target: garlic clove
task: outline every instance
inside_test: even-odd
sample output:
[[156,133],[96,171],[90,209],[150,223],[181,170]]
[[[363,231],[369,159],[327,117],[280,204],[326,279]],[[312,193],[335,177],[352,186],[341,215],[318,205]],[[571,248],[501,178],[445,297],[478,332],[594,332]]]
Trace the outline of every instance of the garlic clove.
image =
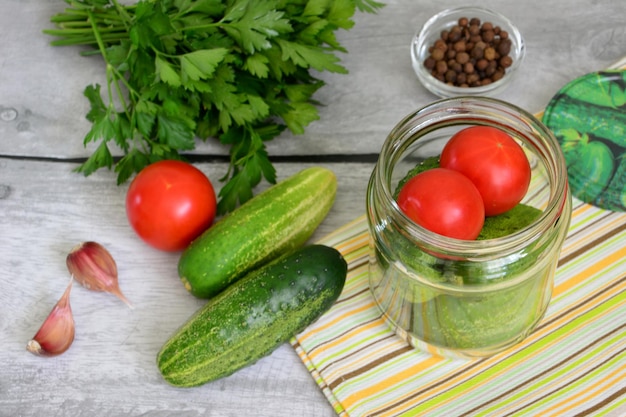
[[73,280],[71,280],[62,296],[51,311],[42,325],[33,338],[27,344],[26,349],[33,354],[43,356],[55,356],[63,353],[70,347],[73,342],[75,334],[75,324],[69,300]]
[[66,259],[67,267],[70,273],[81,285],[90,290],[108,292],[116,296],[132,308],[131,304],[121,291],[119,287],[117,266],[115,261],[112,256],[106,248],[97,242],[90,241],[83,242],[71,250]]

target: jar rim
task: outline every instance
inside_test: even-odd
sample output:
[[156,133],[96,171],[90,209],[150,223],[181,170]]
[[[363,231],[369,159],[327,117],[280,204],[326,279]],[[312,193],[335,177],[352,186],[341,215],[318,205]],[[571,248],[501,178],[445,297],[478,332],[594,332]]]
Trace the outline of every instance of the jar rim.
[[[566,172],[566,166],[559,144],[551,131],[530,113],[515,105],[496,98],[484,97],[462,96],[437,100],[405,116],[392,130],[383,144],[375,170],[379,187],[392,219],[404,230],[430,250],[476,258],[489,257],[496,249],[499,254],[515,251],[533,241],[539,239],[545,230],[555,223],[563,212],[569,193],[566,175],[558,175]],[[494,127],[505,127],[501,120],[503,115],[516,122],[519,127],[515,131],[542,161],[548,170],[550,183],[549,197],[545,208],[540,216],[528,226],[510,235],[484,240],[463,240],[441,235],[424,228],[413,221],[402,211],[393,196],[390,172],[386,172],[388,165],[397,162],[407,148],[420,137],[437,128],[434,124],[449,123],[445,126],[458,125],[494,125]],[[438,113],[439,118],[437,123],[432,123],[432,117]],[[406,129],[413,121],[417,124]],[[536,140],[540,136],[545,140]]]

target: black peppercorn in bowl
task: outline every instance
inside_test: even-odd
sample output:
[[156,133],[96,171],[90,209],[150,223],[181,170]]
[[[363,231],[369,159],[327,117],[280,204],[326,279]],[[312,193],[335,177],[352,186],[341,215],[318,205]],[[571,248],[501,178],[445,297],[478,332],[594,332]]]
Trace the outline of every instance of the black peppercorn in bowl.
[[421,83],[432,93],[443,98],[462,96],[493,96],[502,91],[510,82],[523,61],[525,50],[524,41],[520,32],[509,19],[499,13],[480,7],[460,7],[442,11],[428,19],[414,37],[411,46],[411,57],[414,70]]

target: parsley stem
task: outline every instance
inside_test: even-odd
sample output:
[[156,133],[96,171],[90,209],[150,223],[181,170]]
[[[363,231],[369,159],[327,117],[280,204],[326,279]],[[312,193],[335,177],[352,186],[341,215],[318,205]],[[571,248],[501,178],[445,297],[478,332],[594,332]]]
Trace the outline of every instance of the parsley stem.
[[99,48],[103,54],[104,45],[116,43],[128,38],[129,27],[128,23],[130,18],[126,10],[134,10],[134,6],[129,6],[125,9],[114,0],[113,6],[101,7],[95,6],[89,7],[82,3],[71,1],[72,8],[67,8],[64,12],[53,16],[50,20],[57,25],[57,29],[44,29],[43,33],[61,38],[50,43],[54,46],[79,45],[91,45],[98,44],[98,34],[100,39]]
[[128,105],[120,88],[119,81],[121,81],[126,84],[130,91],[132,90],[126,81],[122,74],[120,74],[114,66],[110,64],[102,38],[100,31],[96,25],[95,20],[91,11],[89,11],[88,14],[89,20],[92,24],[93,34],[96,40],[101,54],[106,63],[107,85],[107,89],[109,100],[109,106],[113,106],[113,97],[112,84],[115,85],[116,92],[126,114],[130,118],[128,109]]
[[[97,40],[94,36],[90,35],[85,35],[83,36],[74,36],[56,40],[49,42],[53,46],[83,45],[92,45],[97,44]],[[111,43],[118,42],[122,40],[127,39],[127,36],[119,36],[119,34],[111,34],[109,35],[102,35],[101,38],[102,42]]]
[[[73,21],[84,21],[87,19],[89,11],[85,10],[73,9],[67,9],[62,13],[60,13],[51,17],[50,21],[53,23],[59,23]],[[110,12],[104,9],[96,11],[97,14],[96,18],[101,21],[114,21],[119,20],[119,15],[114,12]]]
[[[43,33],[54,36],[65,36],[69,37],[78,34],[93,34],[93,27],[87,27],[75,28],[71,28],[53,29],[47,29],[43,31]],[[108,27],[106,28],[100,28],[98,29],[101,34],[106,33],[124,33],[126,32],[125,28],[121,27]]]
[[118,15],[122,17],[124,17],[123,18],[122,22],[128,31],[129,27],[129,26],[132,21],[132,17],[128,14],[128,10],[134,10],[134,6],[126,6],[126,7],[119,4],[117,0],[111,0],[114,5]]
[[108,60],[106,54],[105,47],[101,37],[101,34],[96,24],[95,20],[91,11],[89,11],[88,14],[88,18],[91,23],[92,27],[92,31],[95,39],[97,43],[102,55],[107,62],[108,62]]

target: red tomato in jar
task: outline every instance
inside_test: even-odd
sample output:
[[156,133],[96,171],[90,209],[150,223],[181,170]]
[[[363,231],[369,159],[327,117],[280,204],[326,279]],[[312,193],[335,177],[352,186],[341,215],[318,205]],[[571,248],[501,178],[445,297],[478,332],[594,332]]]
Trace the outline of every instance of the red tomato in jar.
[[166,251],[178,251],[187,247],[190,242],[212,225],[216,214],[216,196],[211,182],[199,169],[185,162],[174,160],[167,160],[153,163],[142,170],[133,180],[127,192],[126,201],[126,212],[130,225],[141,239],[155,248]]
[[405,183],[399,193],[397,201],[400,208],[409,218],[421,226],[433,232],[449,237],[466,240],[473,240],[479,235],[484,223],[484,208],[481,196],[472,182],[466,177],[460,173],[452,170],[440,168],[434,168],[418,174]]
[[462,130],[455,134],[443,148],[440,161],[441,167],[457,171],[465,175],[473,182],[480,193],[484,203],[486,216],[494,216],[505,212],[511,209],[521,201],[527,192],[531,177],[531,169],[528,159],[520,145],[510,136],[505,132],[497,128],[486,126],[474,126]]

